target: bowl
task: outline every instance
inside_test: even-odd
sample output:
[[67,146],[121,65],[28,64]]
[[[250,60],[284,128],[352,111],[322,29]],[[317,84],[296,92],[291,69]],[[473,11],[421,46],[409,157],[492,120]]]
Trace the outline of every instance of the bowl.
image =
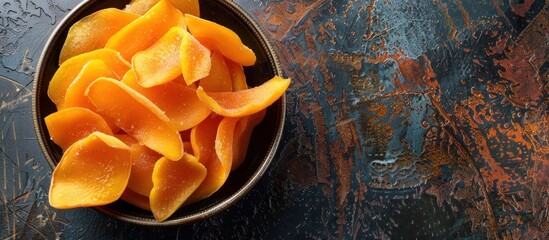
[[[157,222],[151,213],[138,208],[119,200],[111,204],[94,208],[100,212],[119,220],[142,225],[153,226],[172,226],[184,224],[206,219],[223,211],[243,197],[258,181],[265,172],[274,156],[282,134],[285,115],[285,97],[283,96],[272,105],[268,107],[264,120],[254,129],[245,161],[238,169],[232,172],[226,182],[216,193],[205,199],[182,207],[168,219],[162,222]],[[59,54],[70,26],[80,19],[98,10],[111,7],[122,9],[131,0],[86,0],[75,7],[59,24],[48,39],[37,64],[34,81],[32,106],[34,125],[41,148],[50,166],[54,168],[61,159],[62,151],[50,138],[43,118],[56,111],[56,107],[47,95],[48,84],[58,67]],[[218,23],[230,28],[240,36],[243,42],[254,51],[257,57],[257,63],[250,67],[245,67],[245,72],[249,86],[256,86],[276,75],[282,75],[275,53],[266,36],[256,22],[241,8],[231,1],[215,0],[200,0],[201,17]]]

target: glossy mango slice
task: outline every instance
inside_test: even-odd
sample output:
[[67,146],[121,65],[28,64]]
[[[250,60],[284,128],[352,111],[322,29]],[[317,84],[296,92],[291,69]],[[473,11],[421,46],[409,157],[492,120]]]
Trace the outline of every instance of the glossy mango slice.
[[211,55],[211,66],[209,74],[205,77],[201,79],[199,84],[205,91],[212,92],[229,92],[233,90],[232,83],[231,74],[223,56],[218,52],[213,52]]
[[143,145],[139,144],[134,144],[130,146],[130,150],[132,162],[131,172],[127,187],[131,190],[137,193],[148,197],[153,186],[152,177],[153,170],[155,163],[163,156]]
[[257,87],[235,92],[205,92],[203,88],[199,87],[197,90],[197,94],[199,99],[210,107],[214,112],[223,116],[232,117],[242,117],[256,113],[272,104],[284,94],[290,83],[290,79],[284,79],[276,76]]
[[242,43],[241,39],[235,32],[228,28],[219,24],[192,15],[186,14],[185,19],[187,27],[193,36],[202,44],[215,51],[220,51],[223,55],[231,60],[244,66],[250,66],[254,64],[256,60],[255,54],[252,50]]
[[114,134],[114,136],[123,142],[127,145],[131,147],[134,144],[139,144],[139,142],[137,140],[126,133],[121,132],[123,133],[118,133]]
[[178,10],[167,0],[161,0],[142,16],[125,26],[112,36],[106,43],[106,48],[117,50],[126,60],[130,61],[136,52],[142,51],[148,48],[164,35],[169,29],[175,26],[179,26],[185,29],[185,22],[182,13]]
[[113,79],[103,78],[99,78],[88,87],[86,94],[99,113],[136,139],[141,143],[168,158],[174,160],[180,159],[183,153],[183,145],[179,133],[168,124],[169,118],[155,105],[142,95],[119,81]]
[[98,131],[109,135],[113,134],[106,121],[98,114],[88,109],[84,108],[75,107],[73,108],[67,108],[53,113],[47,116],[44,120],[51,139],[64,150],[68,148],[77,141],[86,137],[92,133]]
[[243,67],[239,64],[232,61],[228,59],[224,59],[227,61],[225,61],[227,65],[232,83],[232,87],[233,91],[239,91],[248,89],[248,84],[247,86],[246,78]]
[[131,169],[131,163],[129,147],[114,137],[98,132],[94,132],[87,137],[76,142],[68,148],[53,172],[49,195],[49,201],[51,206],[61,209],[79,207],[97,206],[111,203],[117,200],[123,193],[129,178]]
[[68,32],[68,34],[60,53],[59,64],[60,64],[72,57],[104,47],[110,37],[122,28],[139,17],[139,15],[127,12],[114,8],[106,8],[93,13],[83,18],[72,25]]
[[154,186],[150,194],[150,208],[156,220],[160,221],[164,221],[175,212],[202,183],[206,175],[206,169],[194,156],[185,153],[179,161],[173,161],[162,157],[155,165],[153,172],[152,179]]
[[195,90],[182,84],[171,82],[161,85],[149,88],[145,88],[139,85],[136,80],[132,70],[130,70],[124,77],[122,81],[126,85],[140,93],[147,98],[165,113],[169,120],[168,121],[175,130],[180,131],[189,129],[196,125],[209,116],[211,112],[210,108],[199,100]]
[[87,108],[93,111],[95,108],[84,94],[88,86],[95,80],[100,77],[117,78],[117,75],[107,66],[103,60],[91,60],[85,64],[80,72],[74,80],[69,86],[66,93],[65,99],[65,103],[63,108],[72,107],[80,107]]
[[147,88],[170,82],[181,74],[180,52],[179,51],[182,39],[186,31],[178,27],[173,27],[155,43],[149,48],[141,52],[135,54],[132,60],[133,68],[139,84],[144,87]]
[[85,64],[92,60],[101,60],[115,72],[119,78],[121,77],[127,72],[130,67],[130,63],[129,63],[121,57],[119,53],[111,49],[105,49],[104,48],[96,50],[90,52],[78,55],[64,62],[55,73],[48,86],[48,96],[57,107],[59,110],[63,107],[65,99],[66,91],[73,81],[78,75]]
[[245,160],[251,137],[254,129],[264,118],[266,113],[266,109],[262,110],[249,116],[243,117],[237,122],[235,128],[234,132],[233,149],[233,159],[231,167],[231,171],[237,169]]
[[190,85],[196,81],[209,75],[211,67],[211,63],[210,50],[204,46],[198,41],[190,33],[186,32],[183,37],[180,48],[180,57],[181,69],[183,77],[187,85]]
[[145,210],[150,211],[150,204],[148,196],[144,196],[126,188],[125,190],[120,197],[122,200],[132,205],[142,209]]
[[233,157],[234,149],[233,150],[234,143],[234,139],[235,127],[240,118],[236,118],[224,117],[222,121],[221,121],[217,130],[215,142],[215,149],[216,155],[220,162],[223,169],[223,175],[226,175],[228,178],[229,173],[232,168]]
[[188,198],[188,203],[192,203],[208,197],[219,189],[226,180],[230,171],[230,167],[223,163],[217,156],[215,144],[218,128],[224,117],[213,115],[202,122],[191,130],[191,143],[194,154],[198,159],[207,169],[207,174],[203,182],[195,192]]
[[[200,11],[199,4],[198,0],[170,0],[171,3],[180,11],[185,14],[191,14],[197,16],[199,16]],[[141,15],[145,13],[160,0],[133,0],[125,7],[124,11],[125,11]]]

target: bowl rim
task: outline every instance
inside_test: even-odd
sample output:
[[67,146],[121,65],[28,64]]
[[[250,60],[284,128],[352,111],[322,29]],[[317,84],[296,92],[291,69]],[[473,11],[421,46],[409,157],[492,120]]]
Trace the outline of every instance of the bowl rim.
[[[244,183],[241,187],[224,199],[209,206],[204,210],[177,218],[170,218],[162,222],[119,212],[112,210],[109,205],[93,207],[92,208],[112,218],[126,222],[144,226],[155,227],[163,227],[184,225],[207,219],[224,211],[246,195],[257,183],[264,174],[271,163],[277,151],[284,129],[286,105],[286,93],[280,99],[280,112],[278,112],[280,120],[277,126],[278,131],[276,131],[268,148],[267,153],[262,159],[258,167]],[[52,30],[42,50],[37,63],[33,80],[32,103],[32,115],[34,128],[42,152],[48,163],[53,170],[57,164],[54,160],[45,140],[42,137],[47,129],[43,128],[39,122],[44,119],[38,119],[38,108],[40,105],[39,93],[42,86],[39,83],[44,71],[44,59],[50,54],[48,49],[52,48],[60,37],[63,30],[69,26],[65,25],[82,12],[101,0],[84,0],[72,8],[69,12]],[[282,74],[278,58],[269,39],[260,26],[242,7],[233,1],[215,0],[209,0],[217,3],[228,9],[247,25],[247,26],[256,37],[262,48],[266,50],[267,56],[273,68],[274,74],[281,76]],[[129,3],[130,0],[123,0]]]

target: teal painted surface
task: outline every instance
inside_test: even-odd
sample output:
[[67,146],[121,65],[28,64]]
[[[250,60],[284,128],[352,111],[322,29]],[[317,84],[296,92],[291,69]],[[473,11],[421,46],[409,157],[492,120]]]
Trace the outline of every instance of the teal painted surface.
[[255,188],[236,205],[211,219],[178,228],[145,228],[113,220],[91,209],[57,210],[48,206],[47,199],[51,170],[41,152],[33,129],[30,102],[33,74],[41,49],[56,23],[79,2],[74,0],[44,1],[21,0],[0,2],[0,90],[1,152],[0,239],[207,239],[229,238],[240,239],[493,239],[548,239],[548,216],[549,148],[548,81],[549,3],[542,1],[310,1],[237,1],[263,27],[278,53],[284,74],[294,79],[287,95],[287,120],[284,135],[276,157],[266,174]]

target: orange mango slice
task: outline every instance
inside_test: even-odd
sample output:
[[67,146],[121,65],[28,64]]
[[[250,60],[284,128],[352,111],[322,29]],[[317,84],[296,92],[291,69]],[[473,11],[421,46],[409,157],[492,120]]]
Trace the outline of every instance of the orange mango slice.
[[135,54],[132,60],[133,68],[138,81],[141,86],[147,88],[170,82],[181,74],[180,54],[179,50],[183,36],[186,31],[178,27],[173,27],[155,43],[149,48],[141,52]]
[[120,197],[122,200],[132,205],[142,209],[145,210],[150,211],[150,204],[148,196],[144,196],[126,188],[125,190]]
[[193,156],[185,153],[179,161],[172,161],[163,157],[155,164],[152,176],[154,186],[150,194],[150,208],[157,221],[164,221],[176,211],[202,183],[206,175],[206,168]]
[[247,86],[246,78],[243,67],[239,64],[232,61],[228,59],[225,59],[229,71],[232,84],[232,87],[233,91],[239,91],[248,89],[248,84]]
[[185,19],[187,27],[194,37],[202,44],[215,51],[219,51],[226,57],[237,63],[246,66],[250,66],[254,64],[256,60],[255,54],[252,50],[242,43],[241,39],[235,32],[228,28],[219,24],[189,14],[185,14]]
[[168,124],[169,119],[160,109],[149,100],[139,93],[120,82],[113,79],[103,78],[99,78],[88,87],[86,94],[99,113],[136,139],[141,143],[168,158],[174,160],[180,159],[183,153],[183,145],[179,133]]
[[122,194],[130,177],[131,163],[129,147],[114,137],[98,132],[94,132],[87,137],[76,142],[67,149],[53,172],[49,195],[49,201],[51,206],[61,209],[79,207],[97,206],[111,203],[117,200]]
[[129,63],[121,57],[119,53],[111,49],[105,49],[104,48],[81,54],[70,59],[62,63],[50,81],[48,88],[48,96],[57,107],[59,110],[63,107],[65,99],[66,91],[73,81],[78,75],[85,64],[92,60],[96,59],[101,60],[115,72],[117,76],[121,77],[127,72],[130,67],[130,63]]
[[148,11],[156,4],[160,1],[158,0],[132,0],[124,9],[124,11],[136,14],[141,15],[145,14]]
[[86,137],[90,134],[97,131],[102,132],[109,135],[113,134],[106,121],[98,114],[88,109],[84,108],[75,107],[73,108],[67,108],[48,115],[44,120],[49,133],[52,140],[64,150],[68,149],[75,142]]
[[136,52],[142,51],[148,48],[164,35],[171,27],[178,26],[185,28],[184,18],[181,12],[174,7],[168,0],[161,0],[142,16],[122,28],[109,39],[106,44],[106,48],[117,50],[126,60],[130,61]]
[[190,85],[196,81],[209,75],[211,67],[211,63],[210,50],[197,41],[194,36],[187,32],[183,36],[180,48],[180,57],[181,69],[183,78],[187,85]]
[[276,76],[257,87],[252,88],[235,92],[205,92],[203,88],[199,87],[196,91],[199,99],[206,104],[216,113],[223,116],[232,117],[242,117],[256,113],[272,104],[284,94],[290,83],[290,79],[284,79]]
[[264,118],[266,113],[266,109],[262,110],[249,116],[243,117],[237,122],[234,130],[233,151],[233,159],[231,167],[231,171],[236,169],[244,162],[247,152],[251,137],[254,129]]
[[131,147],[134,144],[139,144],[139,143],[136,139],[125,133],[117,133],[113,135],[127,145]]
[[171,82],[161,85],[149,88],[145,88],[139,85],[136,80],[132,70],[130,70],[124,77],[122,82],[131,88],[140,93],[147,98],[166,114],[168,121],[175,130],[180,131],[189,129],[196,125],[207,117],[208,117],[211,112],[210,108],[199,100],[194,89],[178,83]]
[[95,108],[84,94],[88,86],[95,80],[100,77],[117,78],[116,74],[107,66],[103,60],[91,60],[85,64],[80,72],[74,80],[67,89],[65,99],[65,103],[63,108],[72,107],[80,107],[87,108],[93,111]]
[[[125,11],[141,15],[145,13],[157,3],[160,1],[158,0],[133,0],[125,7],[124,11]],[[185,14],[187,13],[192,15],[199,16],[200,11],[199,4],[198,0],[170,0],[171,3],[180,11]]]
[[209,74],[205,77],[201,79],[199,84],[205,91],[212,92],[228,92],[232,91],[232,85],[231,74],[227,65],[225,62],[225,58],[218,52],[213,52],[211,55],[211,66]]
[[139,144],[134,144],[130,146],[130,150],[132,162],[131,172],[127,187],[131,190],[137,193],[148,197],[153,186],[152,177],[153,170],[155,163],[163,156],[143,145]]
[[188,202],[190,203],[198,201],[209,196],[218,190],[226,180],[230,171],[230,166],[226,166],[217,156],[215,144],[218,128],[224,117],[213,115],[202,122],[191,130],[191,143],[194,154],[198,159],[198,161],[204,165],[207,170],[207,174],[203,182],[193,194],[189,197]]
[[215,142],[215,149],[216,155],[220,162],[223,169],[223,175],[227,175],[227,178],[232,167],[233,157],[234,136],[236,123],[238,122],[240,118],[236,118],[224,117],[222,121],[221,121],[217,130]]
[[72,25],[68,32],[68,34],[60,53],[59,64],[60,64],[72,57],[104,47],[110,37],[120,30],[120,29],[139,17],[139,15],[127,12],[114,8],[106,8],[93,13],[83,18]]

